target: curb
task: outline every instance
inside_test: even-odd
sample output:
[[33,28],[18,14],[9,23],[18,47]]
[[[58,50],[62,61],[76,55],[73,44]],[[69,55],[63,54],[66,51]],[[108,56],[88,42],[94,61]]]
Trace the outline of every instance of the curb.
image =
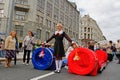
[[[3,61],[5,61],[5,58],[0,58],[1,63]],[[23,60],[23,58],[17,58],[17,61],[19,61]],[[14,61],[14,59],[11,60]],[[30,59],[31,59],[31,58],[30,57]]]

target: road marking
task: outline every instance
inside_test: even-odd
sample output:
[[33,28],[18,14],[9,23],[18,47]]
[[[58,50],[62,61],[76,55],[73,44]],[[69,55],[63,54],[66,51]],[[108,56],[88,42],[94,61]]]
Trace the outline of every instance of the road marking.
[[31,80],[38,80],[49,76],[55,74],[54,72],[50,72],[50,73],[40,76],[30,79]]

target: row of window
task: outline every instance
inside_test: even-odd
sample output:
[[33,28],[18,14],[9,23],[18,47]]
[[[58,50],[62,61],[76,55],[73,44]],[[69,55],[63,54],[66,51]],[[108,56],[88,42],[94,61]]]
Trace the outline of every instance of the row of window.
[[[15,28],[18,36],[23,37],[23,28],[25,27],[17,25],[16,26]],[[41,29],[37,29],[36,32],[36,37],[37,39],[41,39],[42,34],[42,30]],[[45,37],[46,35],[45,39],[47,40],[50,36],[50,32],[46,31],[46,33]],[[78,38],[78,34],[73,33],[73,37],[71,34],[70,36],[74,38]],[[90,37],[89,33],[88,35],[88,39]],[[86,35],[85,33],[85,37],[86,39]],[[72,33],[72,31],[69,32]],[[65,29],[65,31],[66,31],[66,30]]]
[[[76,30],[77,32],[77,27],[74,27],[78,25],[77,24],[74,20],[73,22],[71,18],[69,19],[70,18],[66,15],[67,16],[61,17],[60,22],[64,25],[62,26],[68,27],[69,25],[71,29],[74,24],[73,30]],[[52,21],[47,19],[45,21],[46,26],[52,29],[54,29],[56,25],[57,24],[53,22],[53,26],[52,24]],[[43,24],[43,17],[38,15],[37,16],[36,20],[39,25],[40,23]],[[57,20],[57,22],[58,22],[58,21]],[[73,24],[73,25],[72,26],[72,24]]]
[[[17,34],[19,37],[23,37],[23,28],[25,27],[17,25],[16,25],[15,29],[16,29]],[[37,29],[36,32],[36,37],[37,39],[41,39],[42,34],[42,30],[41,29]],[[49,38],[50,34],[47,30],[46,32],[46,36],[45,39],[47,40]]]
[[26,20],[27,14],[27,12],[20,11],[16,11],[16,18],[15,16],[16,20]]
[[[69,13],[67,14],[74,18],[76,18],[76,15],[79,16],[79,13],[75,10],[77,9],[75,9],[71,6],[68,5],[70,4],[64,1],[65,0],[60,0],[61,6],[60,4],[60,9],[63,11],[65,8],[65,13]],[[44,13],[45,5],[45,0],[38,0],[37,6],[37,10],[43,13]],[[46,12],[47,14],[46,15],[50,17],[52,17],[53,5],[49,2],[47,0],[47,7]],[[57,17],[58,17],[59,13],[59,9],[55,9],[57,8],[55,5],[54,9],[55,11],[54,12],[54,16]],[[55,0],[55,4],[57,5],[58,4],[59,6],[59,0]]]
[[15,3],[21,4],[28,5],[28,0],[15,0]]
[[84,32],[92,32],[92,28],[90,28],[84,27]]
[[0,9],[0,18],[4,17],[4,10],[2,9]]
[[86,39],[92,39],[93,35],[91,34],[87,34],[85,32],[83,38]]

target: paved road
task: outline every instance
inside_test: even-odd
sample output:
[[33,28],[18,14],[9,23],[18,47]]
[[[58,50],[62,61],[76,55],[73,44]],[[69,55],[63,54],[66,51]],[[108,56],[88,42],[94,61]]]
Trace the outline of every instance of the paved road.
[[[96,76],[82,76],[73,74],[69,74],[65,68],[63,68],[61,73],[59,74],[53,74],[47,77],[40,79],[37,80],[120,80],[120,64],[116,64],[116,61],[112,61],[114,62],[109,63],[106,69],[103,73]],[[31,64],[27,66],[28,65],[23,65],[21,61],[19,61],[16,66],[14,66],[10,68],[4,68],[3,64],[1,65],[0,66],[0,80],[31,80],[29,79],[35,80],[31,78],[33,78],[47,74],[53,72],[48,70],[45,71],[35,70],[32,65],[33,64]]]

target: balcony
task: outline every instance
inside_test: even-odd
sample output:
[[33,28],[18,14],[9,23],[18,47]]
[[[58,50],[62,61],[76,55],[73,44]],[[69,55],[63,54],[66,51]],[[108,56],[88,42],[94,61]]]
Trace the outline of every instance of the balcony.
[[30,5],[28,4],[28,0],[15,0],[15,9],[22,11],[28,11],[30,9]]

